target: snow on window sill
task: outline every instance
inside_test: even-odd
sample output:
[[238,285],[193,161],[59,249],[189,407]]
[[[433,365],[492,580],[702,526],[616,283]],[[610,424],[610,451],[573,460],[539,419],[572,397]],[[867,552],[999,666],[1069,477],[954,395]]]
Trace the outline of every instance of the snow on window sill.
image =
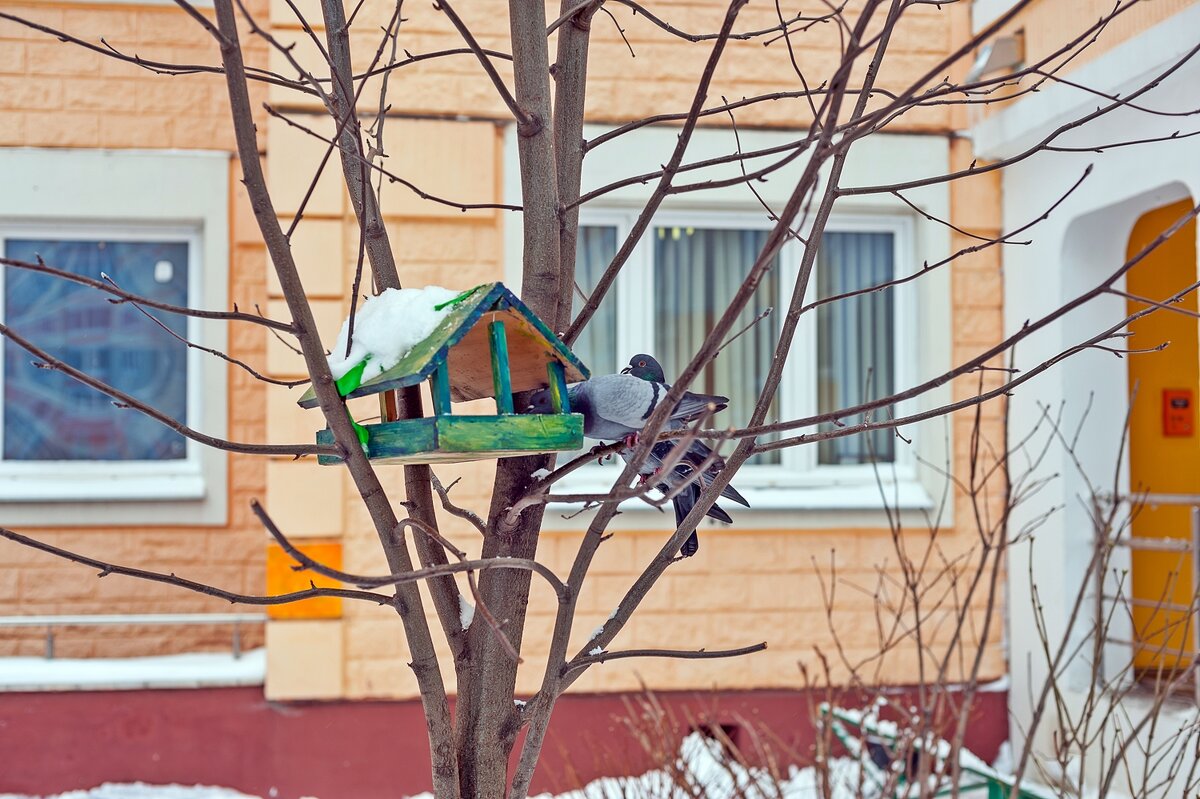
[[0,476],[0,502],[53,502],[195,500],[203,499],[206,491],[204,478],[198,471],[188,474],[131,477],[116,470],[104,477],[64,473],[53,478],[46,476]]
[[[831,484],[815,485],[737,486],[752,507],[746,508],[722,499],[720,503],[734,519],[733,529],[825,530],[841,528],[886,529],[890,523],[884,511],[886,495],[886,507],[901,514],[901,521],[907,526],[925,524],[924,512],[934,507],[935,502],[921,482],[912,478],[884,484],[882,491],[878,485],[853,482],[841,485]],[[669,503],[660,510],[635,498],[621,503],[621,512],[610,525],[610,529],[637,530],[658,529],[673,520]],[[554,503],[547,507],[545,529],[565,531],[586,529],[594,512],[577,513],[580,506]],[[562,493],[606,493],[612,485],[583,480],[556,487]],[[701,528],[728,526],[707,518]]]
[[31,657],[0,658],[0,692],[35,691],[178,689],[262,685],[265,677],[265,648],[245,652],[238,659],[227,653],[199,653],[141,658],[85,659],[50,659]]

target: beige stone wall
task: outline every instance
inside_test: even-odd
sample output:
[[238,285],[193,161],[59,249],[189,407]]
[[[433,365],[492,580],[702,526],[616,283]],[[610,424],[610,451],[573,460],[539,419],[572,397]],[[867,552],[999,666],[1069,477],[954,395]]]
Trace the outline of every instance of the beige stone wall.
[[[613,8],[629,46],[609,17],[599,13],[593,23],[589,59],[588,119],[594,122],[617,122],[688,107],[711,47],[665,34],[660,28],[618,6]],[[475,57],[469,54],[415,63],[393,71],[389,100],[395,111],[417,115],[505,119],[509,114],[491,84],[481,76]],[[940,10],[930,4],[908,8],[894,35],[880,89],[899,90],[932,68],[951,49],[952,20],[967,18],[966,6]],[[731,99],[796,89],[798,82],[784,41],[780,39],[765,47],[760,40],[730,41],[708,93],[710,104],[723,95]],[[401,44],[415,54],[463,48],[462,40],[445,16],[426,4],[406,8]],[[832,73],[840,53],[839,33],[833,23],[819,23],[803,34],[792,34],[796,62],[807,76],[818,76],[817,83]],[[653,5],[656,14],[684,34],[710,33],[719,29],[728,4],[711,0],[673,0]],[[455,8],[485,49],[509,52],[507,4],[491,0]],[[377,33],[389,20],[392,8],[386,3],[366,3],[359,13],[352,41],[356,73],[367,69],[379,47]],[[801,126],[812,119],[806,99],[790,98],[737,112],[739,125]],[[294,55],[304,66],[318,69],[323,62],[284,0],[271,1],[272,30],[281,42],[295,43]],[[738,15],[737,30],[762,30],[780,24],[773,3],[751,3]],[[946,130],[949,118],[944,106],[911,113],[895,126],[896,130]],[[270,101],[284,107],[318,108],[317,99],[279,88],[271,88]],[[369,82],[362,99],[369,113],[377,109],[378,88]],[[316,0],[301,0],[294,4],[311,19],[320,19]],[[294,71],[277,52],[271,56],[272,68],[290,76]],[[508,61],[493,59],[499,73],[511,80]],[[558,17],[558,3],[547,3],[548,21]],[[704,123],[728,126],[728,118],[710,117]],[[849,0],[847,12],[853,14],[862,0]],[[818,5],[803,12],[820,14]]]
[[[798,659],[813,664],[813,649],[832,650],[831,619],[850,659],[865,659],[878,649],[873,599],[859,587],[897,578],[891,533],[886,529],[754,529],[751,515],[730,530],[705,528],[702,555],[673,567],[617,642],[617,646],[732,646],[767,639],[770,650],[746,659],[726,662],[640,661],[598,666],[578,686],[582,691],[637,688],[638,680],[678,688],[799,686]],[[68,48],[0,21],[0,106],[0,144],[231,148],[219,78],[198,76],[162,78],[97,57],[68,55],[74,66],[44,55],[44,45]],[[245,508],[250,496],[262,496],[280,526],[299,541],[342,543],[348,572],[380,572],[385,566],[369,522],[344,472],[303,461],[231,459],[230,525],[223,529],[81,530],[47,532],[52,542],[150,568],[166,569],[253,592],[263,587],[263,538]],[[432,193],[459,199],[501,199],[503,107],[469,55],[404,67],[392,76],[389,167]],[[269,695],[282,698],[405,697],[414,695],[400,624],[388,610],[346,602],[341,619],[281,620],[269,623]],[[606,16],[597,20],[588,111],[591,121],[616,121],[687,106],[693,78],[706,52],[621,15],[635,60]],[[503,211],[463,213],[417,199],[399,187],[385,186],[385,214],[402,273],[418,284],[470,285],[503,277]],[[106,578],[5,545],[0,570],[0,613],[150,612],[225,608],[172,590]],[[295,254],[327,344],[344,315],[357,252],[357,232],[332,160],[293,238]],[[94,40],[101,36],[149,57],[213,63],[217,53],[174,9],[39,4],[19,11]],[[582,596],[576,630],[579,645],[607,617],[629,583],[668,533],[666,517],[652,529],[620,532],[604,544]],[[231,375],[231,437],[286,442],[309,440],[321,423],[318,412],[295,407],[296,391],[258,386],[234,371]],[[954,359],[968,357],[1000,337],[999,258],[985,252],[954,267]],[[898,33],[884,84],[894,89],[931,66],[968,27],[964,9],[916,6]],[[261,117],[259,127],[277,209],[289,222],[326,147],[278,120]],[[245,308],[264,300],[271,315],[286,316],[240,188],[234,179],[232,298]],[[733,44],[709,98],[792,89],[795,79],[782,42]],[[78,634],[78,643],[59,642],[63,654],[106,655],[225,646],[224,633],[186,632],[169,637]],[[298,358],[275,339],[251,328],[233,330],[234,354],[284,378],[301,375]],[[982,177],[975,185],[954,188],[955,223],[973,233],[996,230],[998,186]],[[535,586],[520,689],[533,690],[548,642],[551,595]],[[415,53],[461,45],[441,15],[414,5],[403,44]],[[483,463],[439,468],[444,481],[463,477],[454,498],[483,512],[493,465]],[[782,100],[737,115],[741,125],[802,126],[809,117],[804,101]],[[507,25],[499,2],[459,8],[487,47],[504,48]],[[662,16],[685,30],[713,29],[721,13],[717,2],[663,3]],[[835,55],[836,32],[828,25],[814,27],[797,53],[803,67],[821,75]],[[283,2],[250,6],[309,64],[313,55]],[[538,557],[565,574],[580,534],[547,526]],[[883,682],[912,682],[918,673],[911,646],[867,666]],[[943,108],[904,117],[899,128],[942,135],[956,123]],[[259,88],[255,97],[298,112],[317,111],[304,96]],[[949,557],[967,553],[976,541],[966,526],[939,534]],[[987,637],[986,677],[1004,673],[997,622]],[[0,654],[40,652],[40,638],[31,635],[0,638]],[[954,420],[956,470],[964,471],[971,417]],[[468,552],[478,552],[478,535],[449,518],[443,529]],[[830,619],[822,607],[832,552],[841,579]],[[776,22],[770,4],[746,10],[743,24],[766,27]],[[395,497],[403,497],[400,469],[384,468],[381,476]],[[382,24],[383,3],[365,5],[362,29]],[[990,407],[984,417],[987,434],[1000,441],[999,410]],[[918,553],[930,535],[915,527],[901,536]],[[365,67],[376,43],[355,39],[359,68]],[[256,44],[255,57],[286,73],[286,64]],[[976,382],[964,379],[954,390],[959,398],[973,392]],[[956,141],[955,164],[969,164],[970,154]],[[955,518],[965,522],[971,509],[959,500]],[[327,132],[330,126],[314,113],[310,123]],[[370,402],[356,405],[356,415],[369,416]]]
[[[1038,0],[1009,25],[1013,28],[1023,28],[1026,36],[1026,62],[1032,62],[1050,54],[1082,32],[1081,28],[1112,12],[1113,6],[1101,0]],[[1135,5],[1108,24],[1095,42],[1084,50],[1071,64],[1069,69],[1077,68],[1152,27],[1167,20],[1194,4],[1194,0],[1154,0]]]
[[[720,648],[767,640],[769,651],[735,661],[630,660],[594,668],[578,685],[578,691],[636,690],[641,683],[678,689],[800,687],[799,660],[818,672],[814,649],[831,655],[833,679],[846,679],[830,629],[836,626],[845,657],[881,683],[914,683],[920,674],[913,645],[903,645],[881,658],[873,586],[900,580],[891,532],[883,525],[866,529],[754,529],[753,515],[743,514],[731,529],[704,527],[701,555],[672,567],[616,642],[617,647]],[[388,101],[407,114],[464,114],[484,121],[389,120],[390,165],[427,191],[454,199],[499,201],[501,127],[507,113],[469,56],[404,67],[394,73]],[[274,697],[404,698],[416,695],[400,624],[390,610],[347,601],[342,619],[271,621],[267,695]],[[384,210],[403,274],[415,282],[462,286],[502,278],[502,212],[459,213],[397,189],[385,197]],[[587,112],[592,121],[616,121],[687,106],[687,79],[694,75],[706,51],[663,36],[637,19],[624,27],[639,58],[632,60],[608,19],[597,19],[590,63],[594,82]],[[376,574],[386,568],[374,533],[348,478],[338,470],[279,459],[268,465],[268,506],[292,536],[343,543],[346,570]],[[305,244],[296,251],[327,342],[344,314],[357,251],[357,229],[333,177],[319,186],[297,234]],[[618,532],[603,545],[582,593],[572,646],[581,646],[608,614],[669,532],[669,515],[650,529]],[[959,262],[953,277],[955,360],[966,359],[999,339],[1001,328],[998,254],[986,251]],[[893,87],[934,62],[969,25],[964,9],[939,13],[922,5],[900,30],[886,81]],[[279,208],[296,208],[325,146],[274,119],[269,124],[269,163]],[[795,83],[784,48],[735,44],[711,97],[780,90]],[[535,579],[518,690],[530,694],[540,681],[553,618],[554,596]],[[984,176],[954,189],[955,223],[971,234],[994,234],[998,226],[998,183]],[[285,392],[271,391],[267,428],[274,441],[309,436],[321,425],[316,411],[301,412]],[[493,465],[485,463],[437,467],[444,482],[461,477],[455,501],[486,513]],[[414,7],[403,44],[414,52],[461,46],[443,18]],[[565,575],[581,533],[557,528],[550,516],[537,557]],[[504,48],[507,23],[497,5],[460,8],[485,47]],[[663,17],[687,30],[715,27],[720,3],[663,3]],[[740,124],[801,126],[807,118],[804,104],[787,100],[738,115]],[[313,56],[285,3],[272,4],[273,31],[285,42],[290,35],[306,64]],[[977,535],[965,524],[940,533],[940,545],[948,558],[971,558]],[[801,55],[804,65],[819,71],[832,57],[837,33],[819,29]],[[1005,671],[998,615],[987,632],[982,675],[995,678]],[[955,472],[965,474],[973,415],[953,420]],[[479,553],[479,535],[457,519],[442,518],[442,531],[468,553]],[[901,122],[909,130],[946,131],[952,120],[940,109]],[[269,343],[269,365],[280,377],[300,373],[295,356]],[[911,554],[925,550],[930,531],[914,527],[900,536]],[[298,111],[313,110],[310,100],[274,89],[270,100]],[[983,435],[1002,442],[999,406],[983,413]],[[837,564],[838,584],[830,616],[824,606],[831,560]],[[402,496],[401,469],[382,467],[380,476],[397,497]],[[985,594],[972,603],[972,634],[981,635]],[[745,13],[765,27],[773,24],[772,10],[751,8]],[[376,46],[363,39],[355,41],[361,70]],[[953,148],[954,167],[970,163],[969,149],[957,141]],[[955,385],[956,399],[975,393],[975,378]],[[971,506],[960,496],[954,512],[963,522],[972,518]],[[955,233],[954,248],[970,245],[969,237]],[[440,629],[427,598],[431,627]],[[944,623],[932,642],[949,635]]]
[[[1145,0],[1130,7],[1108,23],[1081,51],[1077,45],[1062,55],[1054,55],[1103,17],[1113,12],[1114,5],[1103,0],[1036,0],[1001,29],[1000,35],[1022,32],[1024,36],[1025,64],[1034,64],[1051,57],[1046,69],[1064,64],[1058,75],[1065,76],[1154,26],[1166,21],[1194,4],[1194,0]],[[1001,106],[993,105],[983,107],[982,114],[987,115],[1000,110]],[[1037,78],[1023,79],[1021,86],[1030,86]]]
[[[98,55],[5,20],[0,20],[0,146],[234,149],[222,76],[158,76],[136,66]],[[247,505],[251,498],[264,495],[267,465],[261,459],[230,455],[228,485],[228,523],[218,527],[178,527],[165,518],[163,526],[26,530],[53,545],[127,565],[168,572],[242,592],[258,594],[263,590],[263,534]],[[0,615],[229,612],[229,604],[163,585],[114,576],[97,580],[94,571],[0,541]],[[0,1],[0,11],[30,19],[96,43],[102,37],[118,49],[147,58],[183,63],[217,63],[220,57],[211,39],[175,7],[41,2],[23,5]],[[108,627],[59,630],[56,649],[62,657],[115,657],[230,648],[229,627]],[[266,257],[233,160],[230,167],[230,302],[252,309],[264,297]],[[229,369],[229,438],[242,441],[262,441],[266,426],[264,387],[239,369]],[[245,362],[262,365],[266,357],[267,334],[252,325],[230,328],[230,353]],[[0,656],[42,654],[44,643],[41,631],[0,629]],[[249,47],[248,61],[265,63],[265,47],[256,42]],[[261,629],[246,630],[245,644],[252,647],[262,641]],[[265,3],[251,2],[247,6],[265,15]],[[266,93],[255,88],[256,108]]]

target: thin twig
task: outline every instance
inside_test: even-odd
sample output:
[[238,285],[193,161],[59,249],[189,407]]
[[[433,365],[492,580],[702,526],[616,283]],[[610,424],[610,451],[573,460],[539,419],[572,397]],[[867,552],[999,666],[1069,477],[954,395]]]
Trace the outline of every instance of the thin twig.
[[[248,364],[221,351],[195,343],[177,333],[159,319],[135,302],[130,301],[134,308],[161,329],[188,348],[198,350],[217,357],[241,368],[256,379],[262,382],[284,386],[290,388],[309,383],[309,379],[289,380],[284,380],[263,375]],[[113,286],[119,288],[111,276],[102,273],[102,278]]]
[[280,605],[318,597],[334,597],[369,601],[381,605],[391,604],[394,598],[387,595],[358,590],[314,587],[304,590],[271,596],[248,595],[224,590],[210,585],[168,574],[119,565],[93,558],[34,539],[4,528],[0,528],[0,536],[21,545],[44,552],[59,558],[95,568],[100,570],[99,577],[115,574],[171,585],[225,600],[233,604],[262,605]]
[[61,373],[114,399],[116,407],[133,409],[143,414],[189,439],[216,449],[246,454],[303,456],[308,455],[336,455],[339,451],[336,447],[314,444],[277,445],[237,442],[200,433],[159,410],[49,354],[15,332],[5,324],[0,323],[0,334],[37,358],[35,366]]
[[247,322],[261,325],[275,330],[291,333],[295,331],[290,323],[267,318],[263,314],[256,315],[238,311],[218,311],[200,310],[158,301],[152,298],[128,292],[110,285],[102,280],[95,279],[50,266],[44,263],[33,263],[0,257],[0,265],[46,274],[60,279],[95,288],[120,298],[109,302],[116,304],[131,302],[151,308],[189,317],[218,320]]

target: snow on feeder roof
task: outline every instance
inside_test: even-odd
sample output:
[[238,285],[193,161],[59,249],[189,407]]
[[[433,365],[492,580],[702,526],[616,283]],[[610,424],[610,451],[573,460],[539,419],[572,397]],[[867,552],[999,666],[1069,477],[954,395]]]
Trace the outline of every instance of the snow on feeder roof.
[[[501,283],[490,283],[459,294],[435,287],[419,290],[394,290],[367,301],[356,318],[350,357],[346,359],[346,325],[330,360],[341,394],[350,398],[382,393],[430,381],[435,416],[417,419],[391,420],[359,427],[360,438],[371,460],[394,463],[435,463],[475,460],[541,452],[578,450],[582,445],[582,416],[569,412],[565,383],[588,379],[589,371],[570,349],[532,311]],[[545,415],[514,415],[512,393],[550,387],[556,413]],[[455,416],[450,402],[485,398],[496,397],[497,415]],[[319,405],[311,388],[298,402],[305,409]],[[333,443],[331,430],[318,432],[318,443]],[[336,456],[319,456],[321,464],[340,463]]]

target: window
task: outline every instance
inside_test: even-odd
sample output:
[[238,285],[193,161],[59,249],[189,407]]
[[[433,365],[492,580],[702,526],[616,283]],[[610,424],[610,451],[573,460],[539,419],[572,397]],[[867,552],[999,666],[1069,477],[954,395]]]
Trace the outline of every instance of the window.
[[[157,327],[132,305],[108,303],[108,296],[91,288],[30,271],[8,269],[3,284],[3,321],[57,358],[187,424],[188,385],[187,346],[176,337],[187,337],[187,318],[157,313],[170,332]],[[170,462],[186,460],[186,438],[144,415],[116,408],[106,396],[63,374],[38,369],[20,345],[4,340],[0,437],[4,463],[63,461]],[[196,247],[189,239],[172,240],[162,233],[147,232],[157,240],[120,240],[103,230],[69,232],[82,238],[66,238],[62,229],[0,233],[0,248],[6,257],[33,263],[40,257],[48,264],[95,280],[106,274],[125,290],[172,304],[187,305],[190,252]]]
[[[21,150],[0,153],[0,169],[16,177],[0,202],[0,252],[13,260],[37,261],[96,280],[107,274],[122,289],[168,303],[196,307],[224,307],[226,294],[228,156],[224,154],[131,153]],[[0,503],[24,524],[220,523],[225,517],[225,458],[136,411],[115,407],[111,398],[61,373],[37,368],[27,351],[5,339],[0,356]],[[227,377],[224,364],[186,346],[182,338],[220,349],[225,347],[225,325],[151,310],[161,327],[131,304],[113,304],[98,290],[27,270],[5,267],[0,275],[0,310],[5,324],[51,354],[191,427],[224,436]]]
[[[660,212],[575,348],[596,375],[616,371],[636,352],[650,352],[662,362],[669,381],[684,368],[741,284],[771,230],[762,213],[675,211]],[[786,419],[843,408],[894,392],[904,366],[904,338],[897,329],[906,300],[903,290],[889,289],[830,302],[805,316],[770,419]],[[781,322],[798,270],[803,247],[795,242],[785,246],[733,329],[745,329],[693,383],[693,390],[729,396],[731,405],[713,421],[716,426],[745,426],[763,387]],[[826,440],[817,445],[761,453],[747,463],[739,482],[765,489],[840,484],[868,484],[875,493],[875,465],[911,471],[909,458],[897,448],[891,431]],[[849,217],[832,222],[820,251],[812,289],[819,298],[836,297],[894,279],[909,235],[909,222],[901,217]],[[636,212],[612,211],[584,213],[577,248],[577,280],[583,292],[591,291],[636,217]],[[776,312],[754,322],[770,306]]]
[[[726,163],[688,171],[686,183],[712,182],[713,188],[668,198],[574,349],[595,374],[617,371],[636,352],[652,352],[663,362],[668,378],[682,369],[744,275],[772,225],[758,199],[782,208],[807,166],[799,157],[750,190],[726,179],[740,176],[741,165]],[[943,267],[897,288],[837,300],[804,315],[769,420],[805,417],[890,394],[947,371],[952,363],[950,270]],[[754,524],[787,528],[876,527],[882,523],[880,481],[889,502],[916,524],[946,486],[940,468],[953,454],[953,426],[940,417],[903,430],[911,446],[885,431],[764,453],[745,465],[735,483],[753,504]],[[839,199],[822,244],[808,300],[836,297],[913,272],[921,262],[935,263],[952,255],[949,230],[924,220],[898,197],[849,195]],[[611,185],[620,178],[657,171],[678,144],[678,128],[662,124],[624,132],[588,149],[583,168],[582,191],[606,190],[581,208],[576,278],[583,292],[591,290],[654,190],[654,181]],[[735,330],[770,305],[776,311],[736,340],[694,384],[694,389],[729,395],[732,404],[713,421],[720,426],[745,424],[758,397],[803,253],[802,244],[787,243]],[[869,137],[855,144],[841,176],[845,186],[895,182],[948,170],[949,151],[945,140],[931,135]],[[742,151],[780,152],[803,134],[792,130],[743,130],[738,140],[729,129],[702,126],[693,133],[684,162],[696,163]],[[521,215],[504,216],[506,278],[510,286],[521,287]],[[521,203],[516,129],[509,125],[505,140],[504,201]],[[948,384],[872,415],[876,419],[939,407],[953,400]],[[929,185],[907,199],[934,217],[949,218],[950,198],[946,185]],[[570,490],[604,491],[612,475],[596,467],[572,474]],[[775,156],[747,157],[745,169],[770,166]],[[588,124],[584,138],[593,141],[612,128]],[[615,521],[637,530],[644,522],[625,515]]]

